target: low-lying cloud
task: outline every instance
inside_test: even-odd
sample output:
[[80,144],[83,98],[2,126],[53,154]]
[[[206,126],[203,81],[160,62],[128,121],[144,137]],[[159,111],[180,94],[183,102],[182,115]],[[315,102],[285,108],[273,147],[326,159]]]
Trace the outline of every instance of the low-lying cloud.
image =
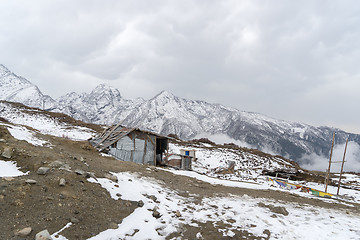
[[212,134],[203,133],[196,135],[194,139],[206,138],[217,144],[233,143],[241,147],[251,148],[255,148],[254,147],[247,143],[239,140],[236,140],[232,138],[225,134]]
[[[347,148],[345,159],[344,167],[344,171],[349,172],[360,172],[360,145],[355,142],[349,142]],[[306,163],[300,166],[309,170],[326,171],[328,167],[329,161],[329,156],[321,156],[313,153],[311,154],[307,154],[302,157],[301,161]],[[345,144],[339,144],[334,146],[332,159],[331,172],[339,173],[341,168],[341,162],[343,158],[345,148]]]

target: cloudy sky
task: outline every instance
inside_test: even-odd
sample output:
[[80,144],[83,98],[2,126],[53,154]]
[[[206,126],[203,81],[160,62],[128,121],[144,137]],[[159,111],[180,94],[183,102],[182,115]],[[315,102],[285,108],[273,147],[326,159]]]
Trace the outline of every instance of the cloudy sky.
[[267,1],[245,0],[189,1],[110,0],[104,1],[81,0],[75,1],[37,0],[33,1],[1,0],[0,5],[0,63],[39,86],[44,93],[56,98],[68,92],[89,92],[100,83],[106,83],[119,89],[124,98],[142,97],[148,99],[165,89],[179,97],[202,100],[234,107],[241,110],[257,112],[280,119],[302,122],[317,126],[324,125],[337,127],[360,134],[360,66],[360,1],[285,1],[279,0]]

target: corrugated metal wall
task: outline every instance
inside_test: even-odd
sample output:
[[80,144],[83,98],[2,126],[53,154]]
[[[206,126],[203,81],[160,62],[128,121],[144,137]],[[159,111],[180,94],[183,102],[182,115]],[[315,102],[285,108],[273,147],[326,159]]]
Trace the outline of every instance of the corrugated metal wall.
[[[141,164],[146,163],[144,164],[155,165],[154,159],[155,155],[154,154],[155,148],[154,144],[150,141],[148,137],[155,143],[156,139],[155,136],[149,135],[145,135],[144,139],[139,138],[135,138],[135,143],[128,135],[119,140],[116,145],[116,148],[110,148],[109,153],[118,159],[125,161],[130,161],[135,162]],[[132,136],[135,137],[135,135]]]
[[151,142],[149,139],[146,139],[146,153],[144,157],[144,163],[147,164],[151,165],[155,165],[155,148],[154,144],[152,142],[154,142],[155,144],[156,140],[155,136],[148,135],[151,139],[153,141]]

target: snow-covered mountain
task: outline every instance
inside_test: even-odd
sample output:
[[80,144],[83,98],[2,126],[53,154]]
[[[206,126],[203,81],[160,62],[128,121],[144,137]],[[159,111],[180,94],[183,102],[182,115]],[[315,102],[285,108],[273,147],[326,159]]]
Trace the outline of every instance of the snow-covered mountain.
[[14,102],[19,102],[29,106],[44,109],[53,107],[56,103],[50,96],[42,94],[42,93],[37,86],[33,84],[29,81],[22,77],[18,76],[10,71],[3,65],[0,64],[0,100],[4,100]]
[[125,125],[151,130],[163,134],[175,134],[184,139],[189,139],[201,136],[225,135],[246,145],[260,150],[275,153],[290,158],[299,162],[307,160],[302,158],[306,154],[329,155],[331,144],[332,134],[336,131],[336,144],[343,144],[348,136],[351,141],[360,143],[360,135],[347,133],[341,130],[328,127],[316,127],[305,124],[274,119],[257,113],[246,112],[216,104],[195,100],[189,100],[177,97],[165,90],[148,101],[141,98],[133,99],[126,99],[122,97],[119,90],[103,84],[98,86],[90,93],[70,93],[58,98],[56,102],[49,97],[42,94],[37,87],[25,79],[17,76],[0,64],[0,78],[1,86],[0,99],[20,102],[26,105],[42,108],[44,103],[47,110],[58,112],[62,112],[82,121],[100,124],[112,124],[121,122]]
[[74,92],[64,95],[56,100],[58,104],[56,108],[50,110],[55,111],[62,112],[82,121],[100,124],[112,124],[117,123],[125,118],[135,109],[136,109],[146,101],[142,98],[138,98],[134,100],[126,99],[122,98],[118,89],[102,84],[94,89],[91,93],[83,93],[79,94]]
[[168,92],[164,91],[147,101],[142,99],[130,100],[122,98],[118,90],[105,85],[101,85],[89,94],[78,94],[74,93],[63,96],[58,101],[61,107],[57,110],[81,120],[101,124],[110,124],[122,121],[124,125],[132,126],[157,132],[163,134],[173,133],[184,139],[189,139],[203,135],[209,136],[223,134],[233,139],[258,149],[275,153],[299,161],[307,161],[301,157],[305,154],[314,153],[327,156],[330,150],[332,135],[336,131],[336,143],[343,144],[347,138],[360,144],[360,135],[350,134],[338,129],[327,127],[316,127],[305,124],[274,119],[261,114],[242,111],[217,104],[213,104],[202,101],[190,100],[177,97]]

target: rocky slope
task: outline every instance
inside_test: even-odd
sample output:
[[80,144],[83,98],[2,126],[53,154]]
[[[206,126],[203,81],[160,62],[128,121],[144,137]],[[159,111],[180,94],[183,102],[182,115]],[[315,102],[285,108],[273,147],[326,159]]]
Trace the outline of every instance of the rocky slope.
[[1,86],[0,99],[20,102],[30,106],[44,108],[51,111],[65,113],[79,120],[99,124],[114,124],[122,121],[124,125],[151,130],[165,135],[172,133],[184,139],[190,139],[202,135],[208,136],[222,134],[251,147],[285,156],[304,164],[308,159],[302,157],[308,154],[315,154],[328,157],[330,151],[332,135],[336,131],[336,144],[343,144],[348,136],[349,140],[360,144],[360,135],[348,133],[338,129],[327,127],[316,127],[300,123],[279,120],[256,113],[246,112],[216,104],[195,100],[190,100],[177,97],[168,92],[164,91],[147,101],[141,98],[133,99],[126,99],[122,97],[118,89],[102,84],[97,87],[90,93],[77,93],[73,92],[65,95],[54,101],[48,96],[44,96],[37,87],[25,79],[10,72],[4,66],[0,65],[0,80]]

